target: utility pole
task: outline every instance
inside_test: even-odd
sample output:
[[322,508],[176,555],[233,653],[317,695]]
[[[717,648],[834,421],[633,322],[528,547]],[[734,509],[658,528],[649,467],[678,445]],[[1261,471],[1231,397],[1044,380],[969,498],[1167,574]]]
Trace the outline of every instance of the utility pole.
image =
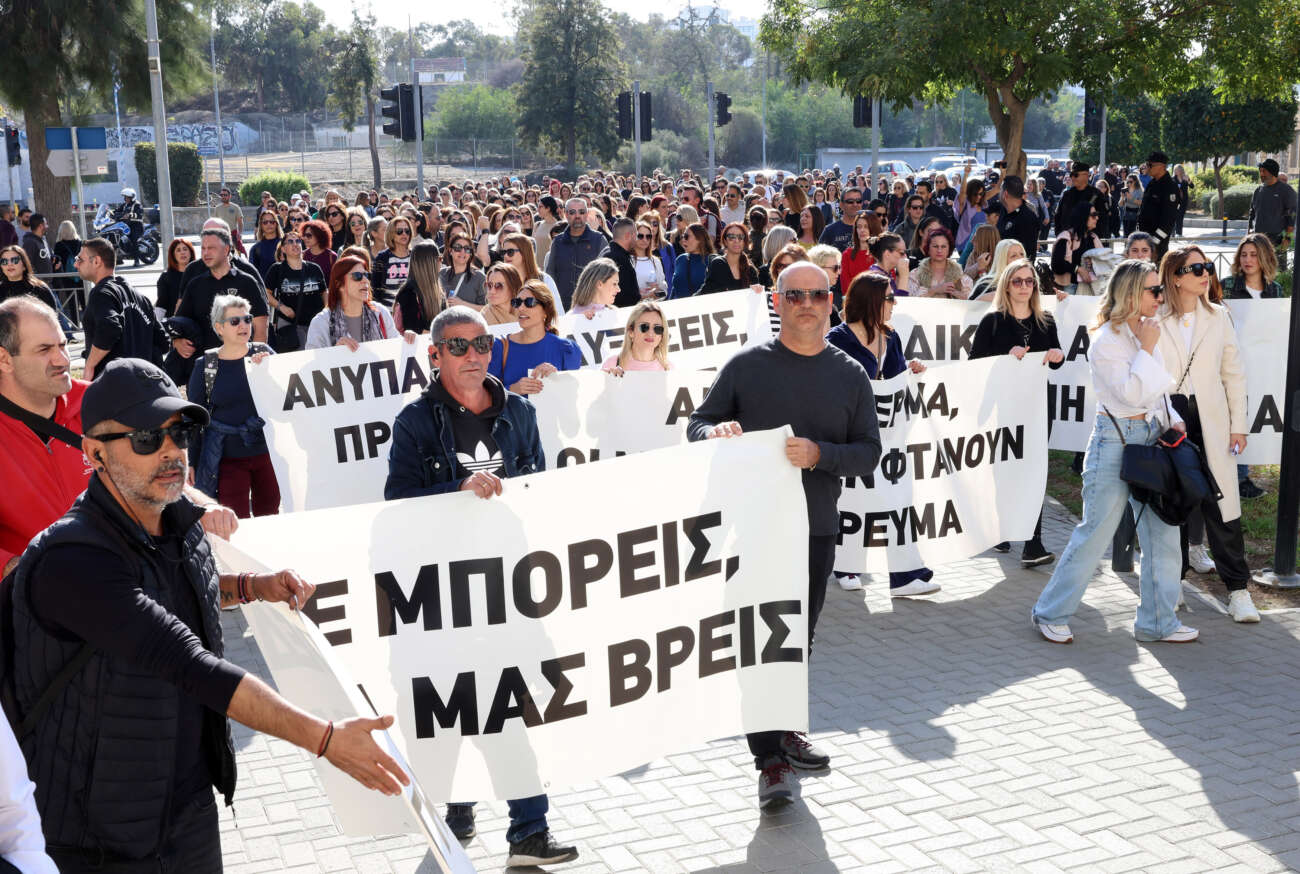
[[761,122],[762,132],[762,158],[761,167],[767,168],[766,145],[767,136],[766,121],[767,93],[768,73],[768,53],[765,49],[764,56],[763,87],[762,94],[762,118]]
[[216,125],[216,138],[219,163],[219,188],[226,184],[224,174],[224,152],[223,137],[215,52],[215,12],[211,12],[210,17],[210,50]]
[[1101,110],[1101,126],[1099,138],[1099,158],[1098,169],[1104,177],[1105,171],[1107,166],[1106,161],[1107,133],[1107,106],[1103,103]]
[[706,80],[706,85],[709,119],[710,117],[709,130],[708,159],[709,173],[706,183],[706,190],[710,190],[715,176],[715,134],[717,118],[716,104],[711,80]]
[[415,46],[410,16],[408,14],[408,37],[411,55],[410,66],[411,80],[413,84],[415,116],[414,124],[416,135],[415,142],[417,179],[416,177],[417,195],[417,201],[424,201],[426,197],[424,187],[423,136],[423,109],[422,86],[417,76],[414,63],[415,55]]
[[639,189],[642,174],[641,141],[640,87],[638,81],[634,81],[632,93],[633,111],[633,133],[635,164],[636,188]]
[[158,198],[163,250],[165,251],[172,241],[174,233],[173,208],[170,183],[168,147],[156,8],[154,0],[144,0],[147,34],[147,61],[149,69],[155,141]]
[[879,162],[880,128],[883,104],[882,99],[876,98],[872,103],[872,151],[871,168],[867,176],[871,179],[872,190],[864,192],[864,204],[875,197],[876,180],[875,175],[878,171]]

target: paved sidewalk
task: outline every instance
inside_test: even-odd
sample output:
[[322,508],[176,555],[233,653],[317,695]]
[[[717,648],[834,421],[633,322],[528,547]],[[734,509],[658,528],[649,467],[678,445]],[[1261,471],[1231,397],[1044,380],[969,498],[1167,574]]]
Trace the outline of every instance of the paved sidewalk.
[[[1061,871],[1260,872],[1300,869],[1300,611],[1271,614],[1259,626],[1237,626],[1212,603],[1191,594],[1184,621],[1202,630],[1201,642],[1188,645],[1137,644],[1129,632],[1136,602],[1136,576],[1114,574],[1104,564],[1073,624],[1075,644],[1057,647],[1040,640],[1028,624],[1029,609],[1051,570],[1022,571],[1016,553],[983,556],[939,570],[943,592],[929,598],[890,602],[883,575],[870,581],[866,594],[831,590],[821,619],[811,675],[811,734],[834,755],[832,772],[802,779],[802,800],[776,814],[760,815],[755,806],[756,777],[742,739],[726,740],[552,797],[551,827],[562,840],[579,843],[582,857],[556,872],[743,872]],[[340,836],[305,752],[237,730],[241,776],[234,813],[222,813],[227,872],[312,871],[433,872],[422,846],[407,836],[353,842]],[[479,872],[502,872],[506,852],[504,803],[479,807],[479,836],[467,846]],[[237,612],[225,615],[231,658],[266,677],[265,667]],[[1059,553],[1074,522],[1058,505],[1045,520],[1045,542]]]

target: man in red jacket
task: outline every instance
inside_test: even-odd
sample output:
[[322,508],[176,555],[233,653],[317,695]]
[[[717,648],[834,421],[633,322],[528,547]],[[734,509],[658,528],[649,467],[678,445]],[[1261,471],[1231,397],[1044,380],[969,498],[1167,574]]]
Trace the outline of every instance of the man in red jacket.
[[[80,447],[40,432],[21,419],[42,420],[65,429],[70,440],[81,437],[81,399],[89,383],[72,379],[66,343],[53,310],[32,296],[19,296],[0,303],[0,481],[5,484],[5,498],[0,503],[0,568],[5,576],[17,565],[19,556],[33,537],[61,517],[85,489],[91,473]],[[190,496],[208,508],[202,523],[207,532],[229,538],[237,523],[234,512],[189,489]]]

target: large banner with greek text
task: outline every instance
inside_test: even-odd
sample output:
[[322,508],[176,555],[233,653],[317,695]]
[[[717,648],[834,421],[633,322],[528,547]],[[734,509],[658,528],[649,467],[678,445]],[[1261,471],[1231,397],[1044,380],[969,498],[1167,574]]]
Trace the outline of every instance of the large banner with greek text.
[[[1228,301],[1247,373],[1249,441],[1241,462],[1253,464],[1277,463],[1280,459],[1290,300]],[[1048,404],[1052,427],[1049,448],[1082,451],[1087,447],[1096,412],[1087,357],[1091,328],[1101,298],[1077,295],[1061,301],[1046,295],[1043,299],[1044,308],[1055,315],[1058,335],[1066,360],[1062,367],[1049,373]],[[900,297],[891,321],[902,339],[906,356],[930,363],[950,362],[968,358],[978,322],[989,311],[989,303]]]
[[265,568],[292,567],[319,586],[306,609],[376,711],[397,716],[392,733],[430,801],[520,798],[614,774],[655,759],[743,732],[807,728],[807,519],[799,473],[784,457],[785,429],[682,446],[506,480],[504,494],[487,500],[462,493],[243,520],[231,543]]
[[1004,540],[1024,540],[1033,533],[1045,490],[1047,463],[1046,369],[1040,352],[1019,360],[1006,356],[932,367],[920,375],[909,373],[873,383],[882,444],[882,460],[871,477],[846,479],[839,503],[840,527],[835,568],[842,571],[902,571],[969,558]]
[[[400,410],[427,386],[430,375],[427,334],[410,344],[398,339],[367,342],[354,352],[338,347],[272,356],[258,365],[248,364],[249,386],[259,414],[267,422],[265,432],[285,511],[297,511],[382,500],[392,423]],[[715,370],[744,345],[772,338],[764,296],[745,290],[664,302],[671,337],[670,356],[674,371]],[[600,312],[593,318],[565,316],[559,328],[582,348],[586,365],[597,367],[621,346],[629,308]],[[493,333],[508,334],[518,326],[493,326]]]

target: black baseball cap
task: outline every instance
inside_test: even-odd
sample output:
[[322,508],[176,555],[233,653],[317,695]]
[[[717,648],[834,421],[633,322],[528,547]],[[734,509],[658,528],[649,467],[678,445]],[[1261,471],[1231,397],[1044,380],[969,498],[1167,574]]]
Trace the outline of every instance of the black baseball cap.
[[1158,163],[1167,165],[1169,162],[1167,155],[1161,151],[1153,151],[1148,155],[1147,160],[1148,164]]
[[158,428],[174,414],[181,413],[190,420],[206,426],[210,420],[206,409],[182,398],[175,384],[163,370],[144,360],[132,358],[120,358],[109,363],[86,390],[82,398],[81,415],[83,431],[88,432],[101,421],[114,420],[134,429]]

